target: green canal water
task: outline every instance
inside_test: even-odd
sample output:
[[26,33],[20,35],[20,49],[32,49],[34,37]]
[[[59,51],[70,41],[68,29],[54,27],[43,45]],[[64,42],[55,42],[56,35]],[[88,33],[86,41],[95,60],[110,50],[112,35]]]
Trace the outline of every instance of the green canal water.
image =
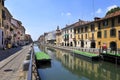
[[[44,67],[40,67],[38,70],[39,74],[41,78],[41,80],[120,80],[120,66],[118,66],[114,64],[106,62],[101,61],[97,62],[93,62],[83,59],[82,59],[79,57],[77,57],[72,54],[68,52],[56,49],[52,49],[45,47],[41,46],[39,47],[40,51],[43,51],[47,53],[51,58],[51,63],[46,65],[45,63]],[[37,51],[39,51],[38,49]]]

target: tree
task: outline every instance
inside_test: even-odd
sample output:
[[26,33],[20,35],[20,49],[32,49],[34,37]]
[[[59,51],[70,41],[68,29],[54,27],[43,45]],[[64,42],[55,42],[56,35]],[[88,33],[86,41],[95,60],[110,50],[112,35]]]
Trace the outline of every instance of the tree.
[[106,16],[117,11],[120,11],[120,7],[116,7],[110,10],[106,13]]

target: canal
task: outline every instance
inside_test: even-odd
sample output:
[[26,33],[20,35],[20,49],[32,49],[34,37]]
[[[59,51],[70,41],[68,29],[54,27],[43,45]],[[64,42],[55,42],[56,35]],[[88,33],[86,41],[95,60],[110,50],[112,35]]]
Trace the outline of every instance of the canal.
[[97,62],[87,61],[89,60],[81,59],[80,57],[74,56],[75,55],[68,52],[61,50],[48,48],[48,47],[39,46],[39,50],[36,51],[43,51],[47,53],[51,58],[51,63],[46,65],[45,66],[38,69],[38,70],[41,80],[120,80],[120,66],[118,66],[114,64],[106,62],[101,61]]

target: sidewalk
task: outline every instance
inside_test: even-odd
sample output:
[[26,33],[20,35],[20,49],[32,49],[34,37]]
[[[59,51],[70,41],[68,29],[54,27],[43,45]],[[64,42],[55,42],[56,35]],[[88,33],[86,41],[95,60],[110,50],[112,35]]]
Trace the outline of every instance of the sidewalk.
[[23,68],[23,64],[22,66],[24,60],[25,60],[27,53],[29,53],[29,50],[30,46],[29,45],[25,46],[16,48],[9,49],[4,51],[5,50],[0,50],[0,75],[1,79],[0,80],[26,80],[27,72],[24,72],[22,68]]

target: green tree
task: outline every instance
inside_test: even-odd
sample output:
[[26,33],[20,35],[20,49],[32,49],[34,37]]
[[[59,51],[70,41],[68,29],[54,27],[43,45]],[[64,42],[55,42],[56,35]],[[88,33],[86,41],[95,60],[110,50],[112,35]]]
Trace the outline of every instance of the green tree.
[[116,7],[110,10],[106,13],[106,16],[110,14],[120,10],[120,7]]

